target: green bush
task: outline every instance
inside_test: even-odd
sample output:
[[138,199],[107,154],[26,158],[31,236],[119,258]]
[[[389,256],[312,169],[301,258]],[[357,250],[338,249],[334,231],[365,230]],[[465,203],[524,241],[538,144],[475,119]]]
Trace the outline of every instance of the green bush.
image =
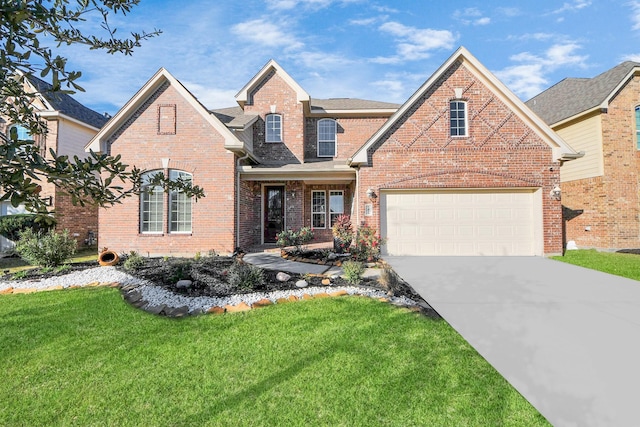
[[131,251],[127,256],[123,266],[127,270],[135,270],[141,267],[145,264],[146,260],[139,253],[135,251]]
[[363,274],[365,270],[364,266],[361,262],[355,261],[346,261],[342,264],[342,268],[345,279],[351,284],[356,285],[360,283]]
[[0,217],[0,235],[12,241],[17,241],[20,236],[20,232],[30,229],[37,233],[40,232],[46,232],[53,228],[54,223],[53,218],[51,218],[36,220],[37,216],[34,214],[17,214],[15,215],[8,215]]
[[235,261],[229,269],[228,276],[229,284],[236,288],[244,290],[252,290],[264,284],[264,277],[263,270],[257,267],[241,262]]
[[27,229],[21,232],[15,248],[20,257],[28,262],[32,265],[36,265],[42,267],[55,267],[61,265],[76,252],[77,242],[69,236],[69,231],[65,229],[63,233],[57,233],[52,230],[45,233],[35,233],[32,229]]
[[356,260],[366,262],[373,262],[379,260],[380,256],[381,246],[384,245],[386,240],[381,238],[372,227],[366,226],[362,226],[357,230],[355,241],[353,244],[351,251]]
[[302,246],[312,240],[314,236],[312,230],[308,227],[303,227],[296,231],[292,230],[285,230],[280,233],[276,236],[277,239],[276,244],[281,247],[292,246],[296,246],[296,251],[300,252]]

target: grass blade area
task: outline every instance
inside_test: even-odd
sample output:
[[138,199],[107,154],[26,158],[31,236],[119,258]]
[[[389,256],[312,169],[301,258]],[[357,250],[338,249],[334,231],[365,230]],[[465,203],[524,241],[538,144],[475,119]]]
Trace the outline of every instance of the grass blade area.
[[552,257],[552,259],[620,276],[636,280],[640,280],[640,255],[624,253],[604,252],[599,252],[595,250],[571,250],[566,252],[564,256],[558,256]]
[[0,425],[130,425],[337,426],[477,425],[525,426],[548,425],[545,419],[445,322],[432,319],[367,298],[347,297],[281,304],[244,313],[172,319],[150,315],[125,304],[116,289],[92,288],[0,297]]

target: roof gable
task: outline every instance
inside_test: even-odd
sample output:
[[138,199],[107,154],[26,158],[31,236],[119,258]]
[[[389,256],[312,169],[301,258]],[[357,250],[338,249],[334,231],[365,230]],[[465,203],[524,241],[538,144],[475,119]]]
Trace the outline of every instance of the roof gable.
[[589,112],[595,109],[607,108],[609,102],[634,73],[640,72],[640,63],[626,61],[593,78],[568,78],[563,80],[527,101],[526,104],[547,123],[551,125],[559,123],[583,113]]
[[242,108],[248,102],[250,102],[250,96],[252,91],[274,70],[296,93],[298,102],[307,102],[310,100],[310,96],[275,60],[271,59],[265,65],[238,93],[235,97],[238,103]]
[[62,114],[94,128],[99,129],[109,120],[101,114],[85,106],[66,93],[57,91],[53,91],[53,86],[46,82],[32,75],[26,77],[26,79],[34,91],[39,94],[52,112],[56,112]]
[[106,152],[105,148],[106,142],[138,109],[150,97],[165,83],[169,83],[214,129],[222,135],[225,141],[225,148],[232,149],[242,149],[243,144],[215,115],[210,113],[182,84],[165,69],[161,68],[107,123],[89,142],[85,148],[87,151]]
[[376,145],[405,115],[410,114],[414,106],[439,80],[445,74],[458,63],[462,64],[472,73],[508,107],[518,117],[543,139],[542,140],[554,150],[554,158],[566,160],[575,157],[577,153],[528,108],[523,102],[489,71],[464,47],[460,47],[455,53],[436,70],[425,82],[353,156],[350,160],[350,164],[368,164],[368,150]]

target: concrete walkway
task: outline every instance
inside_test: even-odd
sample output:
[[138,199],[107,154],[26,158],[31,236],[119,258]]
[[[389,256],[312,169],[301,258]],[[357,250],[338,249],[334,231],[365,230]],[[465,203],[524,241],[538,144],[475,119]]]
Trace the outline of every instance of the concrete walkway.
[[[313,274],[329,276],[343,276],[342,268],[334,266],[321,265],[287,260],[283,258],[279,254],[268,252],[257,252],[244,255],[243,260],[247,263],[271,270],[300,274]],[[366,268],[362,277],[367,278],[373,278],[380,275],[380,269]]]
[[529,401],[555,426],[640,426],[640,282],[538,257],[385,257],[386,262],[405,280]]

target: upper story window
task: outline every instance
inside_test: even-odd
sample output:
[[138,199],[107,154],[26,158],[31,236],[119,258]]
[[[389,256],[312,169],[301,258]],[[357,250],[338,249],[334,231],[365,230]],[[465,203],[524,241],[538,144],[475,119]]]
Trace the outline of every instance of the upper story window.
[[640,106],[636,106],[635,109],[635,116],[636,136],[636,147],[639,151],[640,149]]
[[317,143],[318,147],[318,157],[336,157],[337,128],[336,120],[330,119],[323,119],[318,122],[318,139]]
[[8,135],[11,140],[27,141],[32,139],[29,130],[25,127],[21,125],[15,125],[9,126]]
[[282,116],[277,114],[270,114],[265,117],[266,138],[266,142],[282,142]]
[[450,103],[450,135],[453,137],[464,137],[468,136],[467,105],[466,101],[458,100],[451,100]]

